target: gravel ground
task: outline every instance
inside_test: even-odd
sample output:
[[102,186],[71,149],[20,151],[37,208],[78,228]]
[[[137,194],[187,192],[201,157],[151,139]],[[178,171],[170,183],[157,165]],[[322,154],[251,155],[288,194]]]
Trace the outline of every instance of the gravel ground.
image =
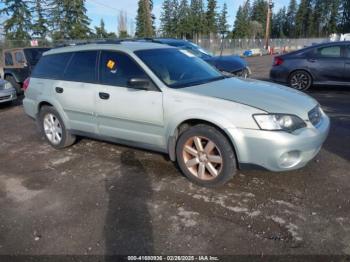
[[[275,173],[259,171],[240,171],[227,186],[216,189],[204,189],[191,184],[182,176],[176,166],[162,155],[155,153],[84,138],[68,149],[57,151],[44,142],[38,135],[34,122],[25,115],[21,105],[6,107],[0,105],[0,254],[60,255],[65,254],[164,254],[183,255],[194,254],[226,255],[235,254],[278,255],[285,254],[350,254],[350,105],[350,89],[335,87],[319,88],[315,87],[308,93],[319,101],[333,121],[330,135],[319,155],[302,170],[283,173]],[[256,78],[266,79],[273,58],[267,56],[247,59]]]

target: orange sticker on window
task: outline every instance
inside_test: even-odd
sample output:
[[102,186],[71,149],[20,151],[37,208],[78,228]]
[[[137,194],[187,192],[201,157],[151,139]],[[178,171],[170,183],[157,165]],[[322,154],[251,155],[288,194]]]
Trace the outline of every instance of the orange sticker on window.
[[107,65],[108,68],[112,70],[115,69],[116,63],[112,60],[108,60]]

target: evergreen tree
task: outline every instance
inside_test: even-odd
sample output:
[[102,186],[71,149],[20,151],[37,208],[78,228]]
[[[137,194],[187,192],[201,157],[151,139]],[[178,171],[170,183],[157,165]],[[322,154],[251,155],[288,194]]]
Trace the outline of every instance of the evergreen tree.
[[244,6],[240,6],[237,12],[236,17],[234,24],[234,28],[233,35],[234,38],[245,38],[249,36],[250,34],[250,8],[250,4],[249,0],[247,0]]
[[35,14],[35,19],[32,27],[33,35],[43,39],[46,37],[48,30],[48,22],[46,17],[47,15],[45,10],[46,4],[47,6],[46,0],[34,0],[34,6],[31,12]]
[[152,13],[153,5],[153,1],[151,0],[139,0],[136,21],[136,36],[139,37],[153,37],[155,33],[154,32],[154,19],[155,19]]
[[172,30],[172,24],[171,26],[172,20],[172,0],[165,0],[162,5],[162,8],[163,10],[160,18],[161,26],[160,28],[163,36],[167,37],[171,36]]
[[227,5],[225,2],[224,4],[218,19],[218,27],[219,33],[223,36],[228,32],[229,28],[229,26],[227,20],[228,11],[227,10]]
[[342,33],[346,33],[350,32],[350,0],[343,0],[341,1],[340,12],[341,19],[340,24],[340,29]]
[[180,5],[179,3],[178,15],[177,34],[182,38],[191,37],[190,34],[191,34],[190,17],[190,9],[187,0],[181,0]]
[[207,25],[205,29],[207,34],[209,34],[209,35],[211,39],[213,35],[217,33],[218,29],[218,15],[216,10],[217,8],[217,1],[215,0],[208,0],[207,6],[206,19]]
[[285,27],[286,36],[290,38],[294,38],[296,37],[295,30],[295,25],[296,15],[298,7],[296,0],[290,0],[286,16],[287,17]]
[[295,24],[296,34],[297,37],[307,37],[310,32],[311,23],[309,22],[313,21],[311,19],[313,11],[312,9],[311,0],[301,0],[296,16],[296,20]]
[[190,17],[189,22],[192,34],[192,38],[196,40],[200,37],[202,33],[206,32],[206,23],[203,0],[191,0],[190,9]]
[[51,0],[50,4],[50,8],[49,23],[51,27],[53,32],[52,36],[54,40],[65,39],[84,39],[90,37],[91,31],[89,27],[90,21],[86,14],[85,0]]
[[[268,5],[267,1],[263,0],[255,0],[253,3],[251,13],[251,18],[249,18],[253,21],[256,21],[261,24],[264,32],[265,32],[266,24],[267,17]],[[262,33],[257,36],[259,37],[264,37],[264,33]]]
[[99,26],[95,26],[95,33],[94,37],[98,39],[104,39],[109,37],[109,35],[105,28],[105,24],[103,19],[100,20],[100,24]]
[[3,4],[4,4],[4,8],[0,10],[0,14],[5,14],[9,18],[5,20],[3,29],[5,34],[6,39],[11,40],[23,40],[30,39],[30,31],[32,26],[31,21],[31,14],[29,6],[29,1],[23,0],[2,0]]
[[283,7],[275,14],[273,14],[272,22],[272,26],[271,37],[274,38],[284,38],[286,35],[286,19],[287,21],[286,14],[286,9],[287,8]]

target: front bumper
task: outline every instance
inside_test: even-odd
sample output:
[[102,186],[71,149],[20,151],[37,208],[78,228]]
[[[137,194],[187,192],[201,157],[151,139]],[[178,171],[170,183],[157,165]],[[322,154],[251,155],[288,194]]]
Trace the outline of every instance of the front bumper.
[[0,103],[3,103],[12,101],[17,99],[17,97],[15,89],[11,88],[12,89],[6,89],[0,90]]
[[285,171],[297,169],[304,166],[317,155],[328,135],[330,126],[330,119],[325,115],[323,115],[322,120],[316,128],[309,122],[307,127],[296,131],[292,133],[282,132],[247,129],[227,129],[226,131],[229,135],[234,143],[239,163],[243,166],[258,166],[271,171]]

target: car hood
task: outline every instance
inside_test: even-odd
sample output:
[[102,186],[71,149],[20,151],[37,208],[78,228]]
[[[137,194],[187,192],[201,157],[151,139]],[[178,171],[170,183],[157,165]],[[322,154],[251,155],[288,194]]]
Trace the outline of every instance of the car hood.
[[236,102],[254,107],[270,113],[283,113],[294,114],[305,119],[307,119],[309,111],[317,105],[317,101],[305,94],[296,90],[280,85],[267,82],[249,79],[233,78],[229,78],[222,80],[208,83],[200,85],[183,88],[183,91],[197,94]]
[[232,56],[234,55],[230,56],[216,56],[204,59],[209,63],[215,65],[219,70],[223,70],[229,72],[234,72],[240,70],[241,70],[247,67],[247,62],[238,56]]

